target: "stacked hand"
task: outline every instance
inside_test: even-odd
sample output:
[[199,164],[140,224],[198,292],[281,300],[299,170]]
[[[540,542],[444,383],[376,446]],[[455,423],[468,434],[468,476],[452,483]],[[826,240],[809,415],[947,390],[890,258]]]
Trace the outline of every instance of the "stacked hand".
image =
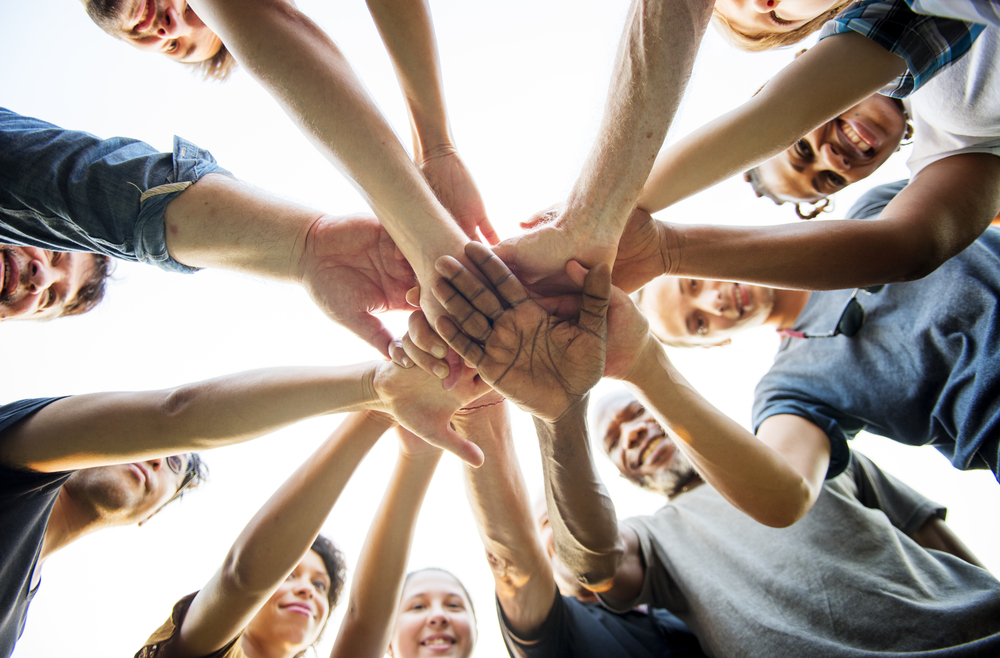
[[[542,419],[556,420],[595,385],[604,371],[610,280],[610,270],[604,263],[595,267],[585,277],[578,317],[568,321],[553,315],[531,298],[509,269],[485,246],[471,242],[466,248],[467,255],[499,293],[500,299],[456,260],[442,256],[437,265],[443,279],[435,283],[433,292],[453,318],[440,317],[435,324],[439,334],[472,366],[476,367],[482,379],[523,409]],[[510,306],[505,309],[500,300]]]
[[450,213],[464,233],[472,240],[478,240],[477,228],[490,245],[499,243],[499,237],[488,219],[483,201],[470,173],[454,148],[450,146],[424,154],[418,163],[422,173],[440,202]]

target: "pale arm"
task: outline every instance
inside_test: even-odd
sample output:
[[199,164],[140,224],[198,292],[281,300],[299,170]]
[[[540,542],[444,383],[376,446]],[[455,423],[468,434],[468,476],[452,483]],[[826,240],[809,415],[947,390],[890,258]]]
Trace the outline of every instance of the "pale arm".
[[333,41],[312,21],[291,3],[280,0],[203,0],[193,4],[199,15],[219,36],[242,66],[264,86],[326,158],[355,183],[421,279],[426,275],[433,277],[433,261],[442,254],[459,255],[467,239],[438,201]]
[[638,207],[649,212],[655,212],[753,167],[786,149],[813,129],[870,96],[907,69],[904,60],[859,34],[851,32],[828,37],[799,57],[768,82],[758,94],[738,108],[709,123],[660,154],[638,201]]
[[425,0],[367,0],[368,7],[390,56],[406,102],[411,124],[415,160],[437,197],[470,239],[476,239],[476,227],[481,230],[489,243],[496,244],[498,238],[486,215],[485,207],[473,180],[455,149],[445,106],[440,65],[429,6]]
[[377,440],[392,424],[391,418],[359,414],[350,415],[331,436],[271,497],[242,531],[227,555],[221,568],[200,591],[193,601],[175,639],[170,643],[169,658],[193,658],[210,654],[224,646],[240,633],[307,552],[357,466]]
[[653,414],[704,479],[733,505],[762,524],[774,527],[784,527],[795,523],[811,508],[819,494],[826,474],[830,455],[829,439],[819,428],[798,416],[780,415],[766,419],[756,437],[710,404],[686,381],[669,360],[662,345],[650,335],[632,370],[626,378],[626,384]]
[[508,412],[505,403],[455,416],[456,431],[481,447],[485,456],[484,466],[478,469],[465,468],[465,488],[495,582],[496,596],[512,631],[521,636],[529,635],[540,627],[550,612],[557,592],[552,569],[538,536],[530,498],[516,456]]
[[401,448],[398,460],[378,510],[369,529],[352,582],[349,603],[330,657],[381,658],[387,653],[407,566],[407,561],[420,508],[441,455],[440,449],[426,449],[422,441],[405,430],[401,430]]

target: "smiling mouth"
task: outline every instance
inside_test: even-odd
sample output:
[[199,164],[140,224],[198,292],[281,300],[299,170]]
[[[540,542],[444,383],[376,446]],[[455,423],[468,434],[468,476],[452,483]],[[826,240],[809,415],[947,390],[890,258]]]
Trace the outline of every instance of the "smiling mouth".
[[662,435],[650,440],[639,455],[639,465],[640,467],[645,464],[647,460],[666,437]]
[[838,127],[841,134],[848,140],[850,144],[858,153],[861,158],[871,158],[874,154],[874,146],[867,141],[862,135],[857,132],[851,124],[843,120],[838,120]]
[[138,33],[148,29],[155,17],[155,0],[140,0],[143,2],[141,15],[137,23],[133,26],[132,31]]
[[423,646],[450,646],[455,644],[455,639],[446,637],[437,637],[422,641],[420,644]]
[[284,606],[285,609],[300,614],[308,616],[313,616],[312,610],[307,606],[300,604],[292,604],[290,605]]

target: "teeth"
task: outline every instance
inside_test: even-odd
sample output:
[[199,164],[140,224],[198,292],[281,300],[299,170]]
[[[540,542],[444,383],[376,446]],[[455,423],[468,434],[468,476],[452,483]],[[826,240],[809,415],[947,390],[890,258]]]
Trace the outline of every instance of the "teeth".
[[842,122],[842,131],[851,141],[851,142],[863,152],[870,150],[871,146],[861,138],[859,134],[846,122]]
[[438,638],[429,640],[424,643],[427,645],[442,645],[451,644],[451,642],[445,638]]
[[663,437],[660,437],[651,441],[642,452],[640,456],[640,464],[643,464],[649,456],[663,440]]

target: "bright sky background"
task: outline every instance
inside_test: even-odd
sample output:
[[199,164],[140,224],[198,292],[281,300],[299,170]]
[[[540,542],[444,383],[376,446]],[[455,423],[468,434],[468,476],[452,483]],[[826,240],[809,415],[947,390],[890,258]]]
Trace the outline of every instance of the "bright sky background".
[[[200,83],[183,67],[105,37],[74,0],[5,1],[0,26],[0,106],[104,137],[125,134],[169,151],[175,133],[207,149],[240,179],[335,215],[366,208],[349,183],[310,146],[262,89],[243,72],[224,85]],[[432,0],[447,98],[457,146],[475,175],[494,224],[505,237],[516,233],[518,221],[566,196],[596,134],[627,3],[586,0],[510,0],[501,4]],[[104,303],[90,315],[43,324],[6,322],[0,330],[5,349],[0,401],[101,391],[155,389],[264,366],[350,363],[377,358],[376,352],[320,314],[298,288],[220,272],[174,275],[143,265],[120,264]],[[145,526],[98,532],[50,559],[15,657],[130,656],[167,616],[174,600],[200,587],[218,567],[235,536],[270,494],[340,421],[334,416],[302,423],[249,444],[207,453],[212,482]],[[455,572],[469,588],[479,615],[478,658],[506,657],[496,625],[490,572],[464,496],[459,460],[446,454],[425,503],[412,552],[411,567],[443,566]],[[1000,504],[1000,487],[989,472],[959,473],[932,449],[904,448],[881,438],[863,437],[854,443],[886,469],[950,508],[949,523],[994,572],[1000,572],[1000,546],[995,521]],[[791,51],[751,56],[728,47],[710,28],[670,142],[743,101],[792,57]],[[670,353],[693,383],[732,418],[749,425],[753,386],[770,364],[779,339],[763,329],[726,348]],[[341,47],[406,145],[410,135],[405,110],[389,61],[363,2],[299,2]],[[388,434],[360,467],[323,530],[347,553],[350,575],[395,457],[395,440]],[[791,209],[756,200],[745,182],[733,179],[660,215],[673,221],[760,224],[795,220]],[[626,484],[608,462],[599,463],[621,517],[654,512],[663,502]],[[518,450],[529,486],[539,489],[541,477],[532,424],[520,414],[516,421]],[[905,148],[870,179],[872,185],[905,177]],[[841,194],[835,215],[840,217],[869,185],[867,181]],[[327,655],[346,602],[346,591],[317,654]],[[405,330],[405,317],[390,317],[394,332]]]

